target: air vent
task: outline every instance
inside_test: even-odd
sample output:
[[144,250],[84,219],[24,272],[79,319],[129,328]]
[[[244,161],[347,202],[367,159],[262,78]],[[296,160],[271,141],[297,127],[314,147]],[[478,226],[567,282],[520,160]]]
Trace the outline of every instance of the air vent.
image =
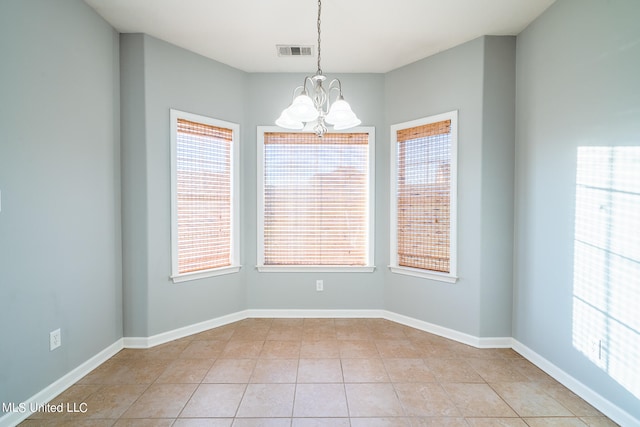
[[313,56],[313,46],[305,46],[283,45],[277,45],[278,56]]

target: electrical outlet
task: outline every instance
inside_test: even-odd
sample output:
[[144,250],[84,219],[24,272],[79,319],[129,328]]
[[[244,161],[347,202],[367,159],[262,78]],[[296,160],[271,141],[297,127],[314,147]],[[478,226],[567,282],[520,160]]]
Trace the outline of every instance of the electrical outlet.
[[316,280],[316,291],[321,292],[319,291],[323,291],[323,280]]
[[62,330],[58,329],[51,332],[50,333],[50,351],[52,351],[61,346],[61,331]]
[[591,337],[588,344],[589,346],[589,352],[592,360],[595,359],[600,360],[602,357],[602,340],[595,337]]

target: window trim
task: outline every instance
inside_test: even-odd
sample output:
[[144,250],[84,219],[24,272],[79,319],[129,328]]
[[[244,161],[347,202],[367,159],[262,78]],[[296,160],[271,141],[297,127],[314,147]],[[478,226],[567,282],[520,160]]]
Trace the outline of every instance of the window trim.
[[[241,268],[239,246],[240,239],[239,232],[239,154],[238,143],[240,139],[240,128],[239,124],[174,109],[170,109],[171,189],[171,255],[172,273],[170,277],[174,283],[179,283],[238,272]],[[186,273],[178,273],[178,228],[177,205],[177,125],[178,119],[182,119],[218,127],[231,129],[232,134],[230,166],[231,182],[231,238],[230,247],[231,265]]]
[[[256,269],[260,272],[371,272],[375,271],[374,259],[375,237],[374,233],[375,193],[375,126],[361,126],[342,131],[332,131],[332,133],[368,133],[368,138],[369,172],[367,178],[368,191],[369,195],[367,203],[368,220],[367,227],[368,238],[366,259],[367,263],[365,266],[327,265],[264,265],[264,134],[270,132],[288,132],[279,126],[257,126],[257,237],[257,262]],[[289,133],[313,133],[305,131],[292,131]]]
[[[457,181],[458,155],[458,110],[391,125],[390,130],[390,261],[389,270],[394,273],[449,283],[456,283],[458,279],[457,272]],[[398,265],[397,255],[398,245],[398,234],[397,230],[398,224],[398,188],[397,183],[398,169],[397,160],[398,152],[397,131],[438,122],[451,119],[451,154],[450,177],[450,246],[449,250],[450,264],[450,272],[446,273],[403,266]]]

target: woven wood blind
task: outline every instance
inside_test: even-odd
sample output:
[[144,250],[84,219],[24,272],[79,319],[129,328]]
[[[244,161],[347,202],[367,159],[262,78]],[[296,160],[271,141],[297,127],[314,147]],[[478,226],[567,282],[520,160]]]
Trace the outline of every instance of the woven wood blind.
[[451,120],[447,120],[397,131],[398,157],[397,231],[398,265],[440,272],[450,273],[450,237],[451,149]]
[[180,274],[205,270],[231,265],[231,158],[232,130],[182,119],[177,119],[177,215],[178,237],[178,270]]
[[323,266],[363,266],[367,264],[368,224],[368,133],[348,133],[326,134],[321,138],[309,133],[272,133],[266,132],[264,139],[264,265]]

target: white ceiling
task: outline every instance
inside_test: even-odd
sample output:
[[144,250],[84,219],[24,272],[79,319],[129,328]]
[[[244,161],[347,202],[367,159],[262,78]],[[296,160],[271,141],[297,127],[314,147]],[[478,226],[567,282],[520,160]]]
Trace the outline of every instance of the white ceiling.
[[[121,33],[145,33],[247,72],[316,72],[317,0],[84,0]],[[324,0],[322,4],[321,37],[322,68],[325,73],[346,72],[364,72],[383,73],[484,35],[516,35],[556,0]],[[278,57],[276,48],[277,44],[314,45],[313,57]]]

